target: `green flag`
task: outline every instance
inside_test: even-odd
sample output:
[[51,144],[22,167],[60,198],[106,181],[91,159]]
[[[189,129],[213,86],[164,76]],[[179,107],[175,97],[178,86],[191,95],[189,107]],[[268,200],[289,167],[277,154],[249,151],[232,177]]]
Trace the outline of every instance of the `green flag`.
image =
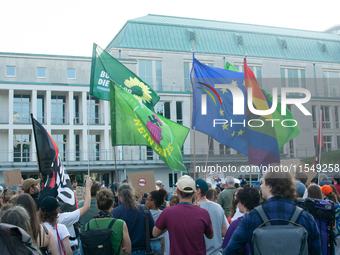
[[[284,144],[291,140],[298,135],[301,131],[298,125],[294,127],[285,127],[281,125],[282,121],[286,121],[289,122],[289,120],[294,120],[294,118],[292,114],[288,108],[286,108],[286,115],[284,116],[281,115],[281,103],[279,100],[275,111],[270,115],[272,115],[272,119],[277,119],[280,121],[273,121],[273,123],[278,143],[279,151],[283,148]],[[234,71],[238,72],[238,70],[228,62],[225,65],[225,69],[230,71]],[[267,92],[263,89],[261,89],[269,103],[272,104],[272,96]],[[284,123],[287,125],[289,123]]]
[[172,170],[186,172],[186,168],[183,163],[181,149],[190,129],[183,126],[155,113],[149,109],[141,102],[134,97],[124,88],[112,82],[110,84],[110,90],[111,98],[110,103],[111,125],[112,145],[137,145],[148,146],[152,148],[168,166]]
[[140,101],[153,111],[154,109],[154,105],[158,102],[159,98],[158,94],[147,84],[144,82],[136,75],[112,56],[95,44],[94,43],[93,49],[91,69],[90,94],[100,99],[105,100],[110,100],[110,89],[109,85],[111,80],[116,84],[118,84],[125,88]]

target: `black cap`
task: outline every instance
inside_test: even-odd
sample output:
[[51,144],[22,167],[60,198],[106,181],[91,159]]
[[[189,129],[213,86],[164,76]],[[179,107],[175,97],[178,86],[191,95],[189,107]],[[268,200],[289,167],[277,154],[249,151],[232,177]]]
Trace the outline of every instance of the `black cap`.
[[63,205],[63,204],[57,201],[57,199],[51,196],[46,196],[41,202],[40,206],[42,211],[45,212],[50,212],[58,208],[58,207]]

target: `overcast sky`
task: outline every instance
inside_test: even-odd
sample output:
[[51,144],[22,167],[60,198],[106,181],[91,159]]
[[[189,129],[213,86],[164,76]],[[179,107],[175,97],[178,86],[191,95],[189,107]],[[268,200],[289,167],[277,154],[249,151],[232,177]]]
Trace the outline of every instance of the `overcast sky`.
[[336,0],[321,1],[291,0],[279,1],[265,0],[251,1],[247,0],[239,1],[235,0],[223,1],[210,0],[206,1],[178,0],[166,1],[142,0],[144,1],[114,0],[57,0],[3,0],[1,6],[0,25],[1,23],[0,52],[28,53],[81,56],[91,56],[93,42],[97,43],[100,47],[105,48],[128,20],[151,14],[186,17],[213,20],[291,28],[316,31],[323,31],[340,23],[339,13],[340,1]]

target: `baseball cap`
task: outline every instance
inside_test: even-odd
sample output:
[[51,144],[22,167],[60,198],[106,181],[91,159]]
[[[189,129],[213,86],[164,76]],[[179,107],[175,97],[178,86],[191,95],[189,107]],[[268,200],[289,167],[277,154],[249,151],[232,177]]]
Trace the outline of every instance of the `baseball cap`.
[[196,188],[199,188],[203,191],[207,191],[209,188],[207,183],[204,179],[200,178],[197,178],[196,181]]
[[331,186],[329,185],[325,185],[321,187],[320,188],[321,190],[324,194],[329,195],[332,191],[333,193],[333,190]]
[[33,185],[37,184],[41,182],[41,179],[37,179],[29,178],[27,180],[26,178],[22,184],[22,188],[25,192],[26,191]]
[[179,190],[183,192],[188,193],[195,192],[195,182],[190,176],[186,175],[185,175],[181,177],[180,177],[177,182],[176,185]]
[[296,192],[299,196],[303,196],[305,192],[305,188],[306,189],[304,185],[300,182],[299,181],[295,181],[296,187]]
[[43,212],[50,212],[58,208],[58,207],[63,205],[63,204],[57,201],[57,199],[51,196],[47,196],[42,200],[40,205]]

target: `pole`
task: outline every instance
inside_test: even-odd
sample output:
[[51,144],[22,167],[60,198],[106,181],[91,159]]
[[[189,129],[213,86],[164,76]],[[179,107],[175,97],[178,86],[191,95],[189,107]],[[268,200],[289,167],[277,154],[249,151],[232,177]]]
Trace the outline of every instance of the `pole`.
[[[322,128],[322,111],[320,108],[319,128],[318,132],[318,136],[319,150],[317,157],[318,157],[318,161],[314,163],[316,163],[315,169],[317,169],[318,166],[316,165],[321,165],[321,157],[322,143],[321,145],[322,141],[322,130],[321,132]],[[318,171],[318,184],[320,181],[320,171]]]
[[[195,137],[195,127],[194,125],[193,131],[193,135],[194,143],[193,141],[194,149],[194,180],[196,183],[196,154]],[[195,82],[194,76],[195,72],[194,63],[194,52],[195,40],[193,40],[193,50],[192,48],[193,56],[193,60],[192,64],[193,62],[192,70],[193,68],[192,77],[193,77],[192,80],[193,80],[192,85],[193,83],[193,89],[195,86],[195,84],[194,80]],[[196,202],[196,191],[194,194],[194,199]]]
[[90,111],[90,115],[88,119],[87,117],[87,123],[88,127],[87,132],[87,141],[88,145],[87,143],[88,151],[88,177],[90,177],[90,155],[89,151],[90,153],[89,144],[89,123],[92,117],[91,104],[91,94],[89,94],[89,102],[90,108],[89,106]]

